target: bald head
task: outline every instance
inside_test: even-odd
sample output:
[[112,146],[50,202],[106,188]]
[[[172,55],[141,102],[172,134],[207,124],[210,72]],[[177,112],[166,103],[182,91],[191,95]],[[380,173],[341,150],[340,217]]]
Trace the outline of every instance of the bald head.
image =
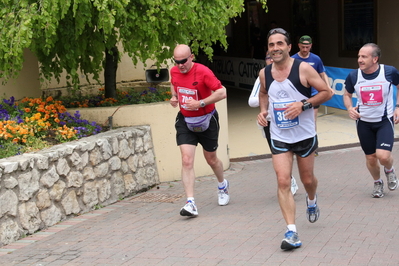
[[174,50],[174,56],[177,60],[179,57],[186,58],[190,55],[191,55],[191,50],[189,46],[184,44],[180,44],[176,46]]
[[174,60],[176,65],[181,73],[187,73],[192,68],[193,64],[193,57],[194,57],[189,46],[184,44],[180,44],[175,47],[174,52]]

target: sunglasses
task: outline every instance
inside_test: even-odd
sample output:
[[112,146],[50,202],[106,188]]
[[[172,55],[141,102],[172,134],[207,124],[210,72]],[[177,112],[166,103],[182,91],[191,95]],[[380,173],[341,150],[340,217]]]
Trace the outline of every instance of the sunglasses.
[[191,53],[187,58],[180,60],[173,59],[175,63],[175,64],[179,65],[180,64],[185,64],[191,56]]
[[275,28],[271,30],[270,30],[267,36],[268,37],[269,37],[274,34],[278,33],[282,34],[287,37],[289,37],[289,36],[288,32],[281,28]]

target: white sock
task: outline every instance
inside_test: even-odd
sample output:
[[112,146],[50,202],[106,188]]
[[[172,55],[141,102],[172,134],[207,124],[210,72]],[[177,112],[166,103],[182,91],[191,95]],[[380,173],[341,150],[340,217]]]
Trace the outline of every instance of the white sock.
[[225,188],[226,186],[226,182],[224,178],[223,182],[218,182],[218,188],[221,189]]
[[316,195],[315,198],[312,200],[308,199],[308,206],[311,206],[316,204]]
[[380,182],[381,184],[383,182],[381,178],[377,180],[374,180],[374,183]]
[[190,201],[194,203],[195,202],[194,197],[189,197],[188,196],[187,201]]
[[287,226],[287,230],[290,231],[296,232],[296,225],[294,224],[290,224],[288,225]]
[[392,165],[391,169],[388,169],[384,167],[386,173],[391,172],[395,169],[394,168]]

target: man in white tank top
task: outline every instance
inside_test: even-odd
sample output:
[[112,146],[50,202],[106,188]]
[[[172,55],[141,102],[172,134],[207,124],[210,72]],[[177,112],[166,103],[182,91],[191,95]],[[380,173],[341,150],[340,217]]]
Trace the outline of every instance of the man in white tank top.
[[[374,185],[372,197],[376,198],[380,198],[384,196],[384,183],[380,176],[380,165],[384,166],[384,170],[387,180],[389,190],[394,191],[398,186],[398,182],[393,165],[392,149],[394,141],[394,124],[399,123],[399,105],[394,106],[393,90],[396,90],[399,83],[399,72],[395,67],[381,64],[379,62],[381,51],[377,44],[371,43],[367,43],[359,50],[358,59],[359,69],[352,71],[346,79],[345,84],[346,89],[343,98],[345,106],[347,109],[350,117],[356,121],[359,140],[366,157],[366,164],[374,181]],[[352,96],[355,92],[358,100],[357,105],[353,107]],[[399,94],[398,93],[396,102],[398,103]]]
[[[306,212],[308,220],[312,223],[317,221],[319,217],[319,209],[316,196],[317,180],[314,174],[314,152],[317,148],[317,137],[315,129],[312,105],[319,105],[331,98],[331,94],[327,85],[311,65],[291,58],[289,54],[291,47],[289,34],[281,28],[271,29],[268,35],[268,51],[274,62],[260,71],[259,76],[261,83],[259,94],[260,112],[257,117],[258,123],[264,127],[270,123],[271,145],[273,164],[277,175],[278,191],[278,198],[281,210],[287,226],[285,234],[281,244],[281,249],[288,250],[298,248],[302,244],[298,236],[295,223],[295,202],[290,189],[292,168],[295,154],[297,161],[300,177],[307,194],[306,200],[307,206]],[[311,97],[311,86],[318,90],[318,94]],[[270,122],[266,120],[270,114]]]

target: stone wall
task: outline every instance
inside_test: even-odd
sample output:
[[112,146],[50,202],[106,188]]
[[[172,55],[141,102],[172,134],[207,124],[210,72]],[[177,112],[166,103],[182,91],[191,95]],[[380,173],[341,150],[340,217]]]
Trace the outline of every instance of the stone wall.
[[121,128],[71,142],[54,146],[34,153],[29,153],[0,160],[0,246],[6,245],[26,235],[48,227],[68,218],[98,208],[111,204],[125,197],[147,189],[159,183],[159,179],[156,165],[151,133],[149,126],[138,126]]

